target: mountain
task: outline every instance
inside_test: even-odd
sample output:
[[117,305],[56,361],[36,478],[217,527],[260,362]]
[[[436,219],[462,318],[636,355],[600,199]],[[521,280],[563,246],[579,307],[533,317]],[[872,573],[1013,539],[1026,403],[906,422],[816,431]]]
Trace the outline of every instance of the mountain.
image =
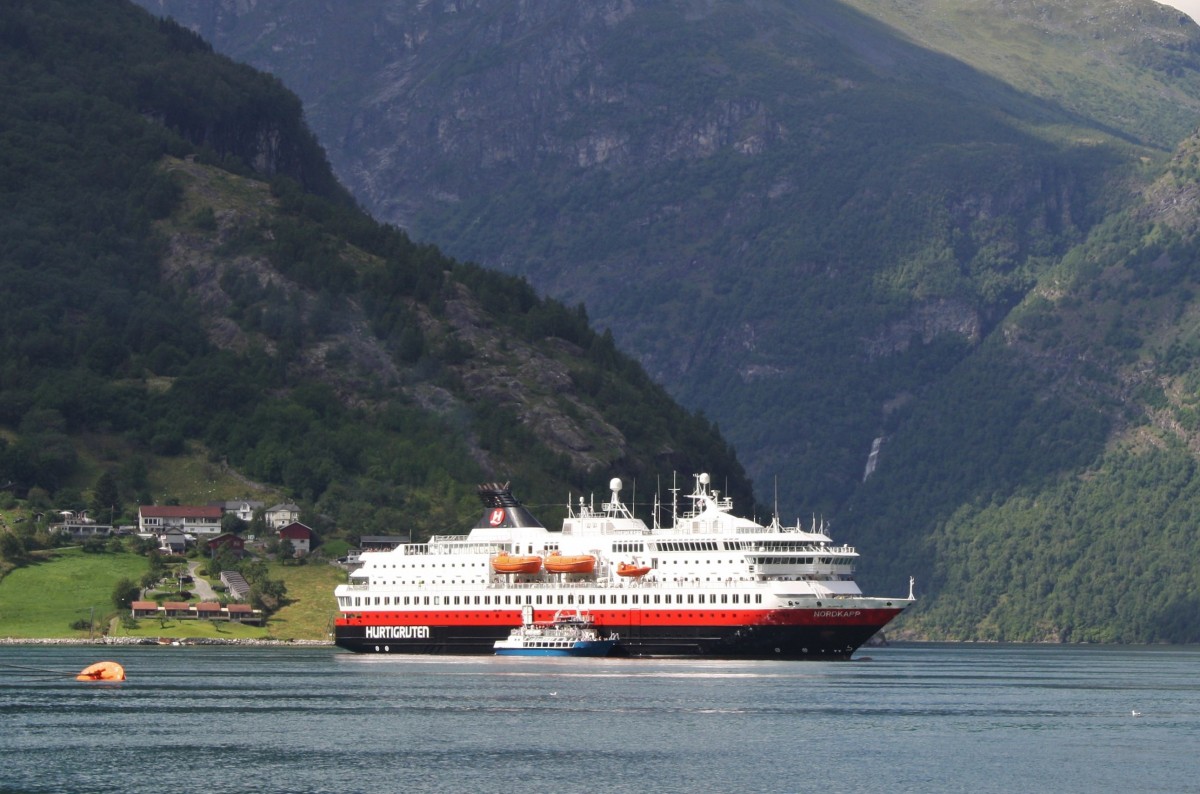
[[[1195,529],[1200,500],[1197,454],[1200,449],[1200,312],[1197,262],[1200,258],[1200,137],[1190,136],[1128,209],[1110,216],[1051,268],[973,357],[953,372],[891,438],[889,466],[900,475],[869,480],[856,496],[853,512],[864,519],[858,528],[867,542],[894,542],[900,522],[916,523],[931,530],[917,543],[900,544],[902,564],[921,566],[930,588],[940,594],[907,628],[915,633],[1000,640],[1120,642],[1194,642],[1200,637],[1198,543]],[[940,504],[919,495],[937,491]]]
[[[540,291],[587,306],[589,316],[683,402],[717,419],[760,483],[782,480],[786,509],[837,509],[860,482],[868,452],[895,409],[962,359],[1024,295],[1046,264],[1062,254],[1130,193],[1121,180],[1144,158],[1159,161],[1196,116],[1199,31],[1154,3],[1072,2],[1039,16],[1036,4],[1004,2],[611,2],[570,6],[548,2],[383,3],[352,12],[320,2],[190,3],[144,0],[144,5],[196,29],[224,51],[279,76],[300,94],[340,176],[369,211],[462,258],[523,275]],[[1123,123],[1110,109],[1139,113]]]
[[[653,478],[710,467],[744,503],[752,503],[750,487],[732,452],[707,419],[681,409],[605,334],[593,332],[582,309],[539,297],[525,281],[459,262],[365,215],[338,182],[303,119],[300,101],[274,78],[220,56],[195,34],[123,1],[29,0],[0,7],[0,207],[0,283],[7,302],[0,323],[0,509],[12,509],[18,496],[30,510],[79,509],[97,501],[127,521],[139,502],[181,496],[150,490],[151,467],[191,453],[301,502],[305,520],[327,536],[412,532],[415,537],[467,527],[477,511],[476,482],[512,479],[517,492],[532,504],[561,505],[572,491],[601,487],[615,474],[652,489]],[[566,508],[538,509],[548,522]]]
[[193,4],[146,0],[235,56],[273,73],[298,92],[337,172],[365,208],[458,257],[503,268],[586,312],[679,399],[717,419],[760,483],[779,482],[784,513],[819,510],[864,551],[861,580],[873,591],[902,591],[905,576],[916,574],[921,601],[900,626],[909,636],[1011,640],[1195,642],[1200,637],[1192,517],[1197,514],[1194,440],[1194,153],[1200,33],[1184,16],[1149,1],[1073,0],[1049,6],[1016,0],[912,0],[908,2],[609,2],[576,6],[539,2],[384,3],[356,11],[309,1]]
[[1120,0],[1080,0],[1051,4],[1020,0],[930,0],[898,2],[879,0],[847,0],[848,4],[881,21],[916,44],[949,56],[1027,95],[1056,107],[1082,126],[1100,129],[1133,141],[1169,150],[1194,129],[1200,109],[1200,85],[1194,79],[1197,67],[1198,42],[1195,22],[1177,10],[1157,3]]

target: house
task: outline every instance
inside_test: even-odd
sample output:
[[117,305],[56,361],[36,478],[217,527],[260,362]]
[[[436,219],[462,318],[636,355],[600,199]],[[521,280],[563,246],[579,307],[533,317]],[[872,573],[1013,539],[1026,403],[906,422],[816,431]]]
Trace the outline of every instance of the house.
[[296,504],[287,503],[285,504],[278,504],[266,510],[264,516],[267,527],[271,529],[279,529],[299,520],[300,514],[300,509]]
[[224,533],[206,541],[205,545],[211,557],[220,549],[226,549],[239,557],[244,554],[245,546],[245,539],[238,535],[231,533]]
[[107,537],[112,534],[112,526],[98,523],[86,515],[86,511],[75,512],[67,510],[59,511],[63,519],[61,524],[51,524],[49,529],[54,532],[70,535],[73,540],[82,540],[93,537]]
[[60,533],[69,535],[74,540],[84,540],[93,537],[108,537],[113,534],[113,526],[91,523],[76,523],[68,522],[60,525],[56,525],[50,528]]
[[161,535],[169,529],[175,529],[198,536],[215,536],[221,533],[221,525],[222,509],[216,506],[142,505],[139,509],[139,531]]
[[166,602],[160,605],[152,601],[134,601],[131,606],[131,615],[135,618],[159,618],[224,620],[260,624],[264,621],[262,611],[245,604],[222,605],[215,602],[201,602],[194,605],[180,602]]
[[250,592],[250,587],[242,575],[236,571],[222,571],[220,575],[220,580],[225,586],[227,592],[231,598],[240,601],[244,601],[248,599]]
[[192,607],[195,611],[196,617],[200,619],[216,619],[227,618],[227,613],[223,615],[221,603],[213,602],[199,602]]
[[167,617],[187,618],[192,616],[192,612],[188,603],[184,602],[164,602],[162,605],[162,616]]
[[253,519],[255,511],[263,509],[266,504],[260,501],[244,500],[234,500],[217,503],[224,513],[236,515],[240,519],[248,523]]
[[181,554],[185,552],[187,547],[187,536],[181,529],[175,528],[169,528],[158,536],[160,543],[160,548],[165,551],[172,554]]
[[256,610],[247,604],[227,604],[225,609],[231,621],[237,621],[247,623],[261,623],[262,617],[261,610]]
[[137,618],[153,618],[159,616],[160,605],[154,601],[139,601],[133,601],[131,605],[132,617]]
[[304,524],[297,522],[293,522],[279,529],[278,535],[281,541],[286,540],[291,543],[295,557],[307,555],[311,550],[313,535],[312,530]]

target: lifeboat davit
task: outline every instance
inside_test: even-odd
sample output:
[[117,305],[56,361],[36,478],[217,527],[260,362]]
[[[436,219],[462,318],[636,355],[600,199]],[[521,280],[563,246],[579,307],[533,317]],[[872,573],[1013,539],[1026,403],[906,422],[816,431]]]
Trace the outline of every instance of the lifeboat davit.
[[641,577],[650,572],[651,568],[650,566],[630,564],[622,562],[618,566],[617,573],[619,576],[632,577]]
[[573,573],[590,574],[595,570],[596,558],[592,555],[563,555],[558,552],[552,552],[545,560],[544,564],[547,571],[551,573]]
[[494,571],[507,574],[532,574],[540,571],[542,564],[542,557],[535,555],[511,555],[504,551],[492,557],[491,563]]
[[118,663],[110,661],[102,661],[93,664],[82,670],[75,678],[79,681],[124,681],[126,678],[123,666]]

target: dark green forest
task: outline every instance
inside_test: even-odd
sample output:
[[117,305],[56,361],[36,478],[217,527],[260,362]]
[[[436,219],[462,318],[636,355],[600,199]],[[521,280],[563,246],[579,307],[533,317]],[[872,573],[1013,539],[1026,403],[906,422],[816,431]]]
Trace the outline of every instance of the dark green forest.
[[[1081,243],[1047,269],[1033,289],[988,339],[920,404],[903,413],[887,431],[885,475],[866,481],[849,504],[860,543],[893,549],[898,533],[913,539],[888,560],[865,559],[866,576],[921,570],[927,592],[938,594],[907,616],[907,630],[919,635],[1004,641],[1118,642],[1200,642],[1200,614],[1193,607],[1200,592],[1200,481],[1196,466],[1200,380],[1199,236],[1196,158],[1200,137],[1190,136],[1129,209],[1106,217]],[[926,528],[918,538],[900,528],[914,525]]]
[[[592,331],[585,310],[539,296],[526,281],[453,260],[364,214],[333,177],[319,145],[303,123],[300,102],[273,78],[213,53],[210,45],[172,21],[156,19],[124,0],[7,2],[0,10],[0,245],[0,481],[0,498],[40,511],[115,505],[114,521],[133,521],[138,503],[173,497],[148,491],[148,467],[170,457],[202,453],[288,495],[323,537],[462,531],[474,521],[476,482],[509,478],[529,503],[565,504],[568,492],[592,489],[616,474],[634,480],[704,467],[729,478],[730,490],[749,504],[751,489],[730,447],[707,418],[681,410],[609,336]],[[538,409],[586,429],[592,421],[618,439],[581,464],[511,405],[497,404],[464,386],[466,375],[487,368],[479,349],[485,343],[518,355],[531,350],[559,364],[570,376]],[[331,344],[349,315],[362,316],[375,344],[388,354],[400,380],[352,386],[335,371],[315,378],[301,366],[320,345]],[[167,278],[168,254],[185,243],[220,260],[219,292],[225,302],[215,315],[196,270]],[[82,480],[80,445],[88,438],[118,438],[131,452],[126,459],[107,462],[101,480]],[[220,174],[264,186],[262,210],[240,217],[236,196],[219,192]],[[447,306],[470,307],[488,333],[484,342],[459,337],[446,325]],[[238,350],[213,338],[212,327],[231,324],[251,343]],[[444,395],[449,409],[437,411],[413,398],[417,390]],[[181,165],[209,176],[198,199]]]

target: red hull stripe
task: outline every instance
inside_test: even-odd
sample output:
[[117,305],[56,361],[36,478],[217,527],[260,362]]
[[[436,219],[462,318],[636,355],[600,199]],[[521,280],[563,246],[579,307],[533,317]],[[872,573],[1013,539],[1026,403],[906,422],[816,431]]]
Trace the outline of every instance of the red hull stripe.
[[[597,626],[704,626],[775,625],[833,626],[884,625],[899,613],[902,609],[806,608],[807,609],[745,610],[710,609],[706,610],[653,609],[589,610]],[[522,621],[520,610],[506,610],[418,611],[380,611],[345,613],[334,622],[340,626],[516,626]],[[552,621],[556,609],[535,611],[534,620],[538,622]]]

